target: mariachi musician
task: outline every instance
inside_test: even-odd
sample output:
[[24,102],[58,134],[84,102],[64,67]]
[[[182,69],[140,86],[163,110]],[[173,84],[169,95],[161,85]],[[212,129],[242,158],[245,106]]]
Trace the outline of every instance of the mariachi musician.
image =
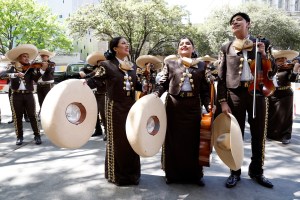
[[143,93],[139,96],[141,97],[144,95],[146,95],[151,93],[154,91],[155,87],[157,71],[158,70],[162,68],[162,61],[158,58],[154,56],[150,55],[143,55],[139,57],[138,57],[136,61],[137,66],[141,68],[142,70],[141,76],[140,80],[142,85],[142,89]]
[[36,112],[35,101],[33,94],[34,87],[33,86],[33,81],[37,81],[41,76],[41,75],[36,68],[31,67],[30,60],[34,60],[38,54],[38,49],[34,45],[28,44],[23,44],[14,48],[7,52],[5,56],[11,61],[15,61],[16,62],[15,66],[6,71],[0,73],[0,77],[8,77],[11,82],[11,86],[12,94],[10,99],[11,103],[14,121],[15,126],[15,130],[17,138],[16,145],[22,145],[23,141],[23,132],[22,117],[24,108],[26,109],[29,117],[34,136],[35,143],[38,145],[42,143],[39,130]]
[[289,144],[291,137],[292,133],[293,117],[293,91],[291,87],[291,82],[295,82],[298,74],[299,64],[287,63],[294,58],[299,54],[297,51],[289,50],[281,50],[272,52],[275,62],[278,67],[277,73],[273,78],[273,82],[276,88],[275,92],[269,97],[268,120],[268,127],[267,138],[282,142],[282,144]]
[[[254,61],[255,63],[256,53],[256,49],[261,58],[257,62],[265,62],[270,64],[266,51],[269,45],[269,41],[267,40],[256,42],[255,38],[249,35],[250,17],[245,13],[240,12],[233,15],[229,21],[232,31],[235,36],[235,39],[224,44],[221,49],[223,55],[219,70],[219,79],[217,87],[217,98],[221,105],[222,112],[226,114],[231,113],[237,120],[244,136],[246,113],[248,113],[248,121],[250,125],[252,155],[248,173],[251,178],[261,185],[270,188],[274,186],[263,174],[264,156],[266,128],[266,104],[267,98],[259,91],[255,97],[256,102],[254,104],[252,92],[249,92],[249,88],[254,82],[255,78],[251,70],[249,65]],[[231,188],[235,186],[240,179],[241,169],[235,171],[231,169],[231,174],[225,183],[226,187]],[[268,72],[268,77],[264,77],[266,81],[270,81],[275,72],[275,67],[271,63],[272,69]],[[249,59],[253,60],[250,64],[248,63]],[[253,112],[256,110],[256,114],[254,118]],[[253,105],[255,105],[255,110],[253,110]],[[260,90],[260,86],[256,88]]]
[[[49,64],[47,66],[45,63],[45,66],[39,69],[39,70],[42,75],[39,79],[37,83],[37,93],[39,105],[41,110],[42,105],[44,100],[46,96],[53,86],[54,80],[54,75],[55,65],[57,65],[53,62],[49,60],[56,55],[55,54],[55,53],[44,49],[43,50],[39,50],[39,54],[41,58],[42,62]],[[40,115],[40,110],[39,113]]]
[[193,41],[187,37],[182,37],[178,43],[178,55],[165,61],[162,75],[156,88],[156,93],[160,96],[166,91],[168,92],[165,100],[167,119],[167,127],[166,136],[163,148],[162,157],[162,166],[165,172],[166,183],[188,183],[197,184],[200,186],[204,186],[202,166],[199,165],[200,126],[201,116],[201,102],[208,110],[208,105],[210,101],[209,96],[209,86],[205,77],[205,71],[204,69],[205,63],[195,58],[195,49]]
[[[101,121],[101,122],[100,121],[99,116],[98,114],[97,117],[96,125],[95,130],[92,136],[93,137],[103,135],[103,141],[107,141],[106,130],[106,118],[105,113],[106,91],[106,85],[105,81],[99,78],[95,77],[94,78],[95,72],[95,70],[99,63],[106,60],[106,59],[103,53],[97,51],[92,53],[86,58],[86,60],[89,65],[84,66],[86,67],[81,68],[79,74],[81,78],[85,78],[89,87],[97,89],[94,92],[97,101],[98,113],[99,114],[100,112]],[[103,132],[101,127],[101,123],[102,121],[102,123],[104,127],[104,132]]]

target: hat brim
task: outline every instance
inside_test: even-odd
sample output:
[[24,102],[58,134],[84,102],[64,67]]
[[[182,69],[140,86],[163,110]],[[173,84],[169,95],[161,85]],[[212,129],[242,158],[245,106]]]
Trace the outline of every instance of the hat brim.
[[218,59],[213,58],[209,56],[203,56],[205,57],[201,57],[199,58],[203,61],[206,61],[213,62],[217,60]]
[[299,52],[292,50],[279,50],[277,51],[273,51],[273,55],[274,59],[280,58],[284,57],[288,59],[286,60],[291,60],[299,55]]
[[141,68],[145,68],[147,63],[152,63],[154,65],[154,69],[158,69],[162,68],[162,61],[156,57],[151,55],[141,55],[143,56],[139,56],[136,60],[136,64]]
[[29,55],[29,59],[32,60],[36,58],[38,54],[38,50],[37,47],[31,44],[22,44],[8,51],[5,55],[10,61],[17,61],[17,58],[22,54],[27,53]]
[[175,60],[179,58],[175,55],[170,55],[164,58],[164,63],[169,60]]
[[48,51],[49,50],[46,50],[42,49],[44,50],[39,50],[39,54],[40,56],[45,55],[50,57],[48,58],[51,58],[55,56],[56,54],[56,53]]
[[131,108],[127,116],[126,123],[126,132],[127,138],[131,146],[135,152],[139,155],[143,157],[148,157],[156,155],[159,151],[162,146],[165,139],[166,130],[167,122],[166,113],[164,104],[160,98],[158,98],[153,94],[149,94],[144,96],[135,102],[135,103]]
[[[233,170],[237,170],[241,168],[244,156],[243,140],[241,130],[239,125],[236,119],[233,115],[229,113],[229,116],[223,113],[222,113],[214,120],[212,134],[213,132],[213,144],[216,151],[221,160],[231,169]],[[220,135],[224,134],[225,133],[230,133],[230,150],[225,150],[218,145],[217,140]]]
[[94,66],[98,64],[96,63],[100,60],[102,61],[106,60],[106,59],[103,53],[99,52],[95,52],[91,54],[86,58],[86,62],[90,65]]

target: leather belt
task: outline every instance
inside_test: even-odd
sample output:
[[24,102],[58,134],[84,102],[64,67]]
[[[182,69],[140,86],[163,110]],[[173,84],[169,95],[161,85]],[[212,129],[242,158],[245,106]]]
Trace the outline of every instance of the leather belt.
[[240,84],[241,88],[242,87],[248,88],[250,86],[251,82],[249,81],[241,81]]
[[23,90],[12,90],[12,93],[25,94],[31,94],[32,92],[33,91]]
[[194,97],[194,96],[193,92],[189,91],[181,91],[179,94],[180,97]]
[[275,89],[280,90],[287,90],[291,88],[291,86],[281,86],[283,87],[278,87]]

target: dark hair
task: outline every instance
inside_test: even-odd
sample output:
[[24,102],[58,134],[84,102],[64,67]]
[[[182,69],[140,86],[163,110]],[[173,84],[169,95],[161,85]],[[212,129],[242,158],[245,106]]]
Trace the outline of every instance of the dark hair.
[[104,57],[105,56],[107,60],[111,60],[115,58],[116,54],[115,50],[114,52],[114,47],[117,47],[119,42],[122,38],[125,38],[121,36],[117,37],[116,37],[111,40],[109,44],[109,50],[108,50],[104,53]]
[[250,16],[249,18],[248,14],[241,12],[237,12],[239,13],[234,14],[231,18],[229,22],[229,24],[231,24],[234,17],[239,16],[240,16],[246,20],[246,22],[250,22]]
[[184,36],[180,38],[178,43],[177,46],[178,48],[180,44],[180,42],[184,39],[188,39],[191,43],[194,48],[194,43],[192,39],[186,36]]

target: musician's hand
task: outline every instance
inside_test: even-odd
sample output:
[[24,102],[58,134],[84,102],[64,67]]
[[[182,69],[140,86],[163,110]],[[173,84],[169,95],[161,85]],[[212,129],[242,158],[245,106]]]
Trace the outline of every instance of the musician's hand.
[[257,45],[258,49],[256,50],[261,53],[262,57],[262,58],[266,58],[265,45],[263,42],[258,42]]
[[86,76],[86,74],[84,72],[80,71],[79,74],[81,78],[87,77]]
[[221,104],[222,112],[227,115],[230,113],[232,113],[230,108],[228,104],[226,103],[228,102],[221,102]]
[[212,113],[214,114],[216,110],[216,106],[214,105],[212,109]]
[[21,72],[17,72],[19,73],[15,73],[15,76],[20,77],[20,78],[24,77],[25,74]]

